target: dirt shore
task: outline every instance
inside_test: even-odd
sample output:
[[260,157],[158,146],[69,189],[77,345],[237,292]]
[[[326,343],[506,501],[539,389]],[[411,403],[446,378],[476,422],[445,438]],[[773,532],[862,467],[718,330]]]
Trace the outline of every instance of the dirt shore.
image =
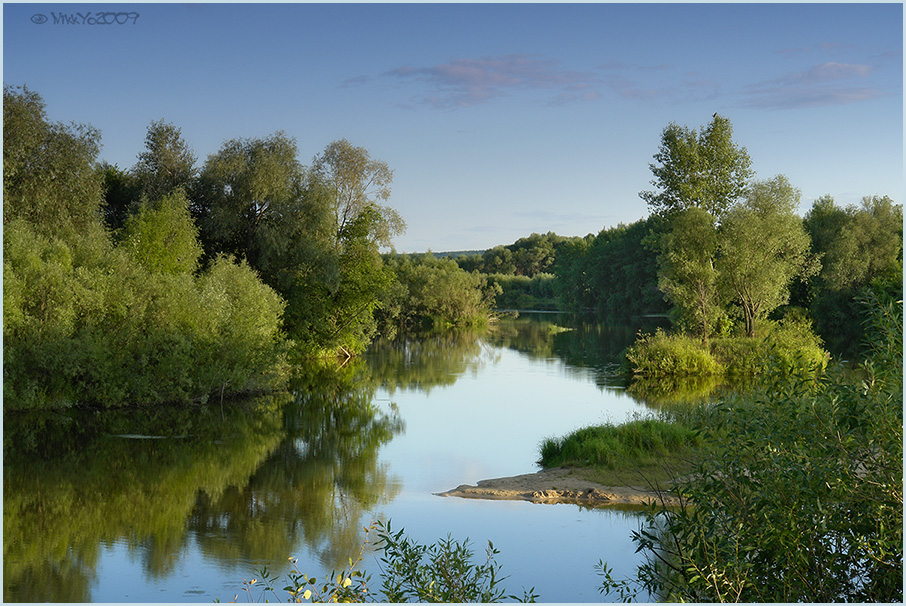
[[475,486],[463,485],[443,493],[434,493],[440,496],[452,496],[466,498],[524,500],[540,503],[579,503],[591,505],[624,504],[642,505],[659,500],[667,505],[678,505],[678,499],[669,493],[658,493],[650,488],[634,486],[605,486],[583,478],[579,470],[567,468],[554,468],[533,473],[509,477],[481,480]]

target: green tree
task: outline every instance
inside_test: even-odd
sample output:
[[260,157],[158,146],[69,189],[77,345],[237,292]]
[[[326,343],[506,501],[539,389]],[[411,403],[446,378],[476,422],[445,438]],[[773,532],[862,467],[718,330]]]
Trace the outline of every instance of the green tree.
[[783,175],[779,175],[770,180],[756,182],[751,185],[743,202],[733,207],[723,218],[720,233],[720,255],[716,264],[724,287],[740,308],[745,322],[746,336],[755,337],[756,322],[788,300],[790,282],[797,276],[816,272],[820,264],[809,256],[809,239],[803,228],[802,221],[795,213],[800,194]]
[[131,171],[135,178],[143,196],[152,201],[156,200],[180,187],[186,191],[190,190],[198,171],[195,166],[196,156],[181,136],[181,129],[162,120],[150,123],[145,140],[145,150],[138,154],[138,161]]
[[267,139],[233,140],[208,159],[199,179],[196,208],[208,252],[225,252],[243,257],[289,302],[285,318],[287,331],[302,350],[312,353],[362,351],[377,332],[374,314],[392,284],[392,275],[384,266],[378,249],[403,227],[396,212],[375,202],[389,196],[389,171],[384,163],[370,159],[364,149],[351,147],[346,140],[330,145],[311,171],[298,164],[295,141],[278,132]]
[[388,246],[393,237],[405,231],[405,223],[396,211],[379,203],[390,198],[393,172],[384,161],[372,159],[366,148],[353,146],[347,139],[340,139],[329,144],[321,154],[315,157],[312,168],[332,189],[334,194],[337,231],[338,239],[343,239],[342,234],[353,226],[367,210],[370,214],[368,238],[380,246]]
[[69,126],[48,121],[44,102],[40,95],[26,88],[6,86],[4,90],[3,111],[3,207],[4,223],[16,217],[25,219],[46,234],[76,237],[99,227],[97,217],[103,198],[102,179],[94,165],[100,146],[100,132],[92,127],[73,123]]
[[170,273],[192,273],[197,269],[198,261],[202,253],[202,248],[198,240],[198,232],[189,210],[189,202],[180,188],[156,201],[143,204],[137,212],[126,220],[123,237],[120,246],[129,251],[135,260],[150,271]]
[[714,114],[712,122],[699,133],[692,129],[671,122],[662,132],[660,150],[653,156],[657,163],[649,165],[654,177],[651,183],[661,191],[640,191],[640,197],[646,201],[652,213],[666,215],[691,207],[698,207],[710,213],[720,220],[734,202],[743,195],[747,182],[754,174],[750,167],[751,161],[745,148],[737,145],[732,139],[732,126],[728,118]]
[[286,208],[295,206],[300,196],[303,170],[297,159],[296,141],[280,132],[263,139],[236,139],[225,142],[217,153],[209,156],[201,172],[193,198],[194,206],[193,210],[199,222],[205,249],[208,254],[225,253],[245,258],[253,267],[257,267],[262,242],[259,231],[269,221],[279,220]]
[[714,329],[722,311],[718,285],[718,273],[714,263],[718,247],[718,233],[713,216],[706,211],[696,207],[691,207],[675,215],[671,222],[671,228],[661,239],[662,252],[658,259],[660,268],[658,285],[681,312],[685,321],[696,329],[706,345],[709,335]]
[[[865,196],[860,207],[851,206],[845,210],[845,218],[834,232],[834,237],[827,243],[822,242],[826,256],[825,269],[821,275],[826,287],[833,290],[841,290],[867,284],[874,278],[891,273],[899,273],[902,268],[902,205],[896,205],[888,196]],[[816,217],[810,216],[810,224],[814,224]]]

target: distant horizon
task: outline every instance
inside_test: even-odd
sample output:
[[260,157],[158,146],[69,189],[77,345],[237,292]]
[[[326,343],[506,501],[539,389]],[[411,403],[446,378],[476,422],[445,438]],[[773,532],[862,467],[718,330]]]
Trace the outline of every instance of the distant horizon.
[[[330,142],[344,137],[394,169],[393,192],[388,202],[409,226],[393,243],[399,252],[486,250],[538,232],[581,237],[649,216],[639,191],[652,189],[650,169],[663,129],[672,122],[700,130],[716,112],[731,119],[735,141],[749,151],[758,180],[784,173],[802,193],[799,212],[804,215],[816,198],[829,193],[840,205],[857,204],[863,196],[884,195],[903,203],[903,4],[857,4],[198,4],[3,4],[4,85],[26,85],[44,97],[50,120],[90,124],[103,133],[100,158],[125,169],[134,165],[149,124],[161,118],[179,127],[201,164],[228,139],[269,136],[280,129],[298,141],[299,160],[305,165]],[[107,14],[131,16],[100,25],[96,18]],[[95,15],[95,25],[86,24],[85,13]]]

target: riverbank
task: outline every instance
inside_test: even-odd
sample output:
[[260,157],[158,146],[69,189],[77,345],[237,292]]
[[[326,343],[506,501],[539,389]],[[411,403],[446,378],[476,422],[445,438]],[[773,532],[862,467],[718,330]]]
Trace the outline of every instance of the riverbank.
[[649,486],[606,486],[588,478],[581,468],[557,467],[532,473],[508,477],[481,480],[475,485],[462,485],[442,493],[434,493],[438,496],[485,499],[525,500],[537,503],[577,503],[595,506],[614,505],[646,505],[656,501],[668,506],[680,504],[676,496],[664,491],[659,491]]

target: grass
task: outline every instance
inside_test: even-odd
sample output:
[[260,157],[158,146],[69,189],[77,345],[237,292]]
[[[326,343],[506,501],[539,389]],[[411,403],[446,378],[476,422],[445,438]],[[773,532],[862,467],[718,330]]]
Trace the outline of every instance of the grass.
[[562,438],[547,438],[540,445],[541,456],[539,463],[543,468],[560,467],[579,467],[583,469],[583,477],[607,485],[641,485],[647,483],[664,484],[691,467],[691,461],[701,444],[698,433],[685,423],[659,418],[637,418],[620,425],[608,424],[581,428]]

